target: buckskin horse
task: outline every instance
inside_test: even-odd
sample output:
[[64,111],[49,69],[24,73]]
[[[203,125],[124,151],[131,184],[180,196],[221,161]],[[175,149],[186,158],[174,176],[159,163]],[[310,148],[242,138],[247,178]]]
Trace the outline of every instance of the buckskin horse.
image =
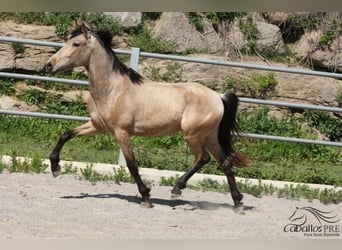
[[180,195],[190,177],[210,161],[210,154],[214,157],[227,177],[232,197],[235,207],[241,207],[243,195],[238,191],[232,166],[241,167],[247,166],[249,160],[247,156],[236,151],[233,146],[232,137],[236,130],[236,116],[238,105],[238,97],[234,94],[220,94],[198,83],[191,82],[181,83],[174,83],[154,82],[144,77],[120,61],[111,47],[112,35],[109,31],[97,29],[84,22],[74,26],[70,32],[63,47],[58,51],[47,61],[46,68],[53,73],[64,70],[70,70],[75,67],[84,66],[87,70],[90,89],[90,95],[87,105],[91,120],[82,125],[64,132],[60,137],[50,156],[51,168],[54,178],[60,174],[59,155],[64,144],[73,137],[102,133],[111,133],[116,139],[124,155],[128,168],[136,183],[142,198],[142,205],[148,207],[152,206],[150,199],[150,189],[144,183],[140,177],[131,142],[130,136],[162,136],[169,135],[181,130],[186,141],[195,157],[194,165],[178,179],[171,192],[174,197]]

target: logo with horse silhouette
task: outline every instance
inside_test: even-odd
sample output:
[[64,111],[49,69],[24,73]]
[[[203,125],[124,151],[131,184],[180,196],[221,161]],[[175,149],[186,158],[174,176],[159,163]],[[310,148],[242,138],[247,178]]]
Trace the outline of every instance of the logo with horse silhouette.
[[301,232],[306,236],[341,236],[341,224],[339,223],[341,220],[334,211],[324,211],[311,207],[296,207],[295,211],[290,215],[289,220],[291,222],[284,226],[284,232],[290,233]]

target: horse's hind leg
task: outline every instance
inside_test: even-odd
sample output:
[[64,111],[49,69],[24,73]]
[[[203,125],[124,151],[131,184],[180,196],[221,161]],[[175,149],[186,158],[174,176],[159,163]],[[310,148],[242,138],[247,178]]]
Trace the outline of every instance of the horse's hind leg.
[[243,205],[244,204],[240,201],[243,199],[243,196],[239,191],[236,184],[235,177],[234,173],[232,169],[233,165],[232,166],[231,156],[228,156],[222,165],[222,168],[224,172],[227,177],[229,186],[230,187],[231,195],[233,199],[235,207],[238,207]]
[[232,166],[232,161],[230,160],[231,156],[225,157],[225,155],[222,150],[221,147],[216,139],[212,139],[213,143],[208,143],[208,149],[210,153],[214,156],[218,163],[221,168],[225,174],[227,178],[231,193],[232,198],[234,202],[235,207],[239,207],[242,206],[241,199],[242,201],[243,196],[239,191],[236,184],[235,177],[234,173],[232,169],[233,165]]
[[195,162],[192,168],[179,178],[171,191],[172,197],[176,197],[180,195],[181,195],[181,190],[185,188],[186,186],[187,181],[198,171],[206,164],[210,161],[210,157],[207,151],[195,140],[185,139],[192,150],[192,152],[195,156]]
[[77,136],[94,134],[99,132],[101,132],[96,129],[91,121],[88,121],[88,122],[74,129],[68,130],[63,133],[60,137],[55,147],[50,155],[51,169],[53,176],[56,177],[60,174],[61,170],[59,163],[60,160],[59,157],[61,150],[65,143],[71,139]]

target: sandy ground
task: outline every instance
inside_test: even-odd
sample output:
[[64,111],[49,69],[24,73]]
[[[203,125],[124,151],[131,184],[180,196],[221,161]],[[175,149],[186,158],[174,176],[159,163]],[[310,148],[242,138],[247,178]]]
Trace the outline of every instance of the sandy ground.
[[[225,194],[214,192],[204,192],[185,189],[181,198],[173,201],[170,197],[171,187],[152,186],[151,196],[154,207],[150,209],[144,208],[139,205],[140,197],[134,184],[122,183],[121,185],[110,182],[93,185],[86,181],[81,181],[71,175],[64,175],[54,178],[49,174],[31,174],[17,173],[9,174],[5,169],[0,176],[0,239],[43,239],[47,238],[60,239],[150,239],[229,239],[254,238],[258,239],[315,238],[326,239],[337,238],[342,239],[342,232],[338,232],[335,236],[320,235],[312,236],[305,235],[304,232],[284,232],[284,227],[290,223],[289,218],[297,207],[310,206],[321,210],[334,212],[338,218],[342,218],[342,204],[334,204],[324,205],[317,201],[280,199],[276,197],[266,196],[259,199],[244,193],[244,210],[238,214],[234,209],[232,200],[229,193]],[[342,220],[333,224],[335,230],[342,231]],[[319,222],[312,220],[311,225],[320,226]]]

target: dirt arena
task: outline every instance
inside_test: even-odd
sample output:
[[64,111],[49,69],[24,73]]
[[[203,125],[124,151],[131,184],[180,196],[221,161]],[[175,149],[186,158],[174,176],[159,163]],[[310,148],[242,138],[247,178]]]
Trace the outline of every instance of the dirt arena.
[[[205,192],[185,189],[181,198],[173,201],[170,197],[171,187],[153,186],[151,193],[152,202],[154,206],[150,209],[144,208],[139,205],[140,200],[136,185],[127,183],[117,184],[113,182],[99,182],[95,186],[86,181],[82,181],[71,175],[64,175],[54,178],[49,174],[39,174],[9,173],[5,169],[0,176],[0,239],[44,239],[48,238],[59,239],[182,239],[233,239],[248,238],[262,239],[311,238],[342,238],[342,232],[319,235],[310,235],[304,232],[285,232],[284,227],[290,223],[289,218],[297,207],[309,206],[320,210],[333,212],[338,218],[342,218],[342,204],[333,204],[325,205],[317,201],[280,199],[276,197],[265,196],[260,199],[244,193],[244,210],[237,213],[234,209],[232,200],[229,193]],[[342,221],[333,224],[336,230],[342,231]],[[312,220],[311,225],[320,226],[319,222]]]

